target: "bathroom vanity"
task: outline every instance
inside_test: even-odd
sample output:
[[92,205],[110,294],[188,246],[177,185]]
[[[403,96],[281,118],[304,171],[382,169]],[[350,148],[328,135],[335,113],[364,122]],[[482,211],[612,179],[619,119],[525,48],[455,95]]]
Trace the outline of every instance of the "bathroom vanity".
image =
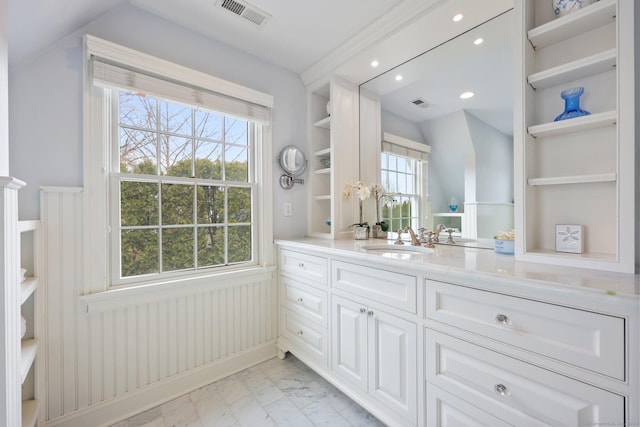
[[512,256],[496,254],[492,250],[439,245],[430,253],[400,250],[389,242],[388,250],[378,248],[383,241],[308,239],[277,241],[279,261],[280,317],[279,357],[289,351],[389,426],[501,425],[633,425],[640,420],[640,375],[638,366],[640,333],[640,281],[637,276],[519,262]]

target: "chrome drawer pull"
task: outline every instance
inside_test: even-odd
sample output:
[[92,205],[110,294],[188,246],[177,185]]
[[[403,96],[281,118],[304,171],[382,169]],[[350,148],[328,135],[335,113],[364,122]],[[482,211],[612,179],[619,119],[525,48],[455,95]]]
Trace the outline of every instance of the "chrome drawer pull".
[[366,313],[366,309],[364,308],[360,308],[359,312],[360,310],[360,314],[361,312],[362,314]]
[[505,385],[501,384],[496,384],[494,387],[494,391],[498,394],[503,396],[507,395],[507,388]]
[[297,302],[302,303],[303,303],[303,298],[301,297],[300,296],[297,300]]
[[495,321],[498,323],[500,323],[504,325],[508,325],[509,323],[509,319],[506,315],[502,314],[498,314],[497,316],[496,314]]
[[298,265],[299,269],[304,269],[305,266],[304,263],[299,263]]
[[368,315],[369,317],[373,317],[374,316],[374,312],[372,311],[368,311]]
[[303,331],[301,330],[297,332],[298,337],[299,336],[303,336]]

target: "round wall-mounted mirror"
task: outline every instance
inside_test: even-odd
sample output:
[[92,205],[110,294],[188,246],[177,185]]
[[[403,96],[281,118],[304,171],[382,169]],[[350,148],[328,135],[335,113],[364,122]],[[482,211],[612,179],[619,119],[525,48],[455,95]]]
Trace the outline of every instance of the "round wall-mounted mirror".
[[305,154],[298,148],[292,145],[287,145],[281,151],[279,157],[279,163],[283,170],[289,175],[296,176],[303,174],[306,169],[307,165]]

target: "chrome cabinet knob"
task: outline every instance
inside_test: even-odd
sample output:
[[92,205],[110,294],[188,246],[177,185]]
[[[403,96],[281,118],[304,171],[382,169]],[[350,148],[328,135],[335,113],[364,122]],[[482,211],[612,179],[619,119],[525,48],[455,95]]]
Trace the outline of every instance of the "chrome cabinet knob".
[[503,384],[496,384],[494,387],[494,391],[498,394],[503,396],[507,395],[507,387]]
[[509,319],[506,315],[502,314],[498,314],[497,316],[496,314],[495,320],[496,322],[504,325],[508,325],[509,323]]
[[305,266],[304,263],[299,263],[298,265],[299,269],[304,269]]
[[369,312],[367,313],[369,317],[373,317],[374,316],[374,312],[370,310],[371,311],[367,311]]
[[303,298],[301,297],[300,296],[297,300],[297,302],[302,303],[303,303]]
[[364,308],[360,308],[360,310],[359,310],[361,314],[362,314],[366,313],[366,309]]
[[303,336],[303,331],[301,330],[297,332],[298,337],[299,336]]

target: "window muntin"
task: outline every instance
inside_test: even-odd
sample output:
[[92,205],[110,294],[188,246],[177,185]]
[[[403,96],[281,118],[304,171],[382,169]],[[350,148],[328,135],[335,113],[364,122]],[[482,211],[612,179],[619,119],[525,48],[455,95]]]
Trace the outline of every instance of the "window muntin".
[[253,157],[257,124],[250,121],[141,94],[115,89],[113,119],[117,124],[116,141],[119,170],[112,173],[112,184],[117,190],[116,202],[113,206],[113,217],[117,219],[112,239],[116,261],[112,281],[115,285],[159,277],[195,273],[205,269],[256,264],[256,235],[253,212],[256,188]]
[[419,223],[419,217],[420,195],[418,192],[420,180],[420,163],[418,160],[400,156],[387,152],[381,152],[381,183],[389,193],[394,193],[395,202],[389,205],[385,204],[382,209],[382,220],[390,224],[389,231],[395,231],[410,226],[415,230]]

